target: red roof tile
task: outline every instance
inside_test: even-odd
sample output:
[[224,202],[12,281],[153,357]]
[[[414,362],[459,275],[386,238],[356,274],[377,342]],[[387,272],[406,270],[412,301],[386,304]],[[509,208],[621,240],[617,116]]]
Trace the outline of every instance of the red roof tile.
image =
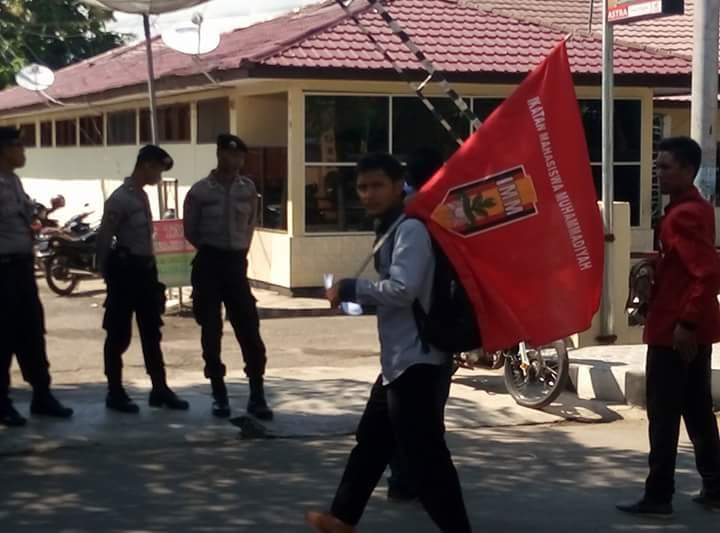
[[[521,74],[529,71],[566,35],[567,31],[498,11],[487,11],[481,7],[467,6],[455,0],[393,0],[389,6],[389,11],[404,27],[440,70],[447,73],[502,73]],[[389,65],[352,20],[344,20],[333,27],[313,35],[282,52],[269,57],[263,63],[267,65],[302,68],[388,69]],[[647,50],[641,47],[619,45],[616,49],[616,74],[623,75],[687,74],[692,66],[686,59]],[[578,34],[568,44],[573,71],[577,74],[596,74],[600,73],[602,56],[601,41],[595,36]],[[391,32],[379,16],[371,11],[365,11],[360,18],[404,69],[417,69],[418,65],[414,57]]]
[[[389,0],[389,9],[440,69],[449,74],[524,74],[534,67],[565,34],[562,23],[557,27],[534,20],[560,18],[564,8],[571,27],[581,25],[583,0],[552,0],[522,4],[523,13],[517,13],[515,0],[478,0],[478,7],[468,6],[458,0]],[[387,72],[391,67],[365,36],[333,1],[224,35],[220,47],[202,58],[205,70],[218,73],[258,66],[268,69],[286,67],[306,70],[307,77],[312,77],[312,69],[344,69]],[[118,49],[58,71],[56,84],[47,92],[60,101],[86,98],[117,89],[137,90],[146,80],[145,50],[143,43]],[[691,68],[689,59],[630,45],[618,45],[616,52],[616,72],[620,75],[688,75]],[[417,70],[417,62],[374,11],[368,10],[364,0],[358,0],[352,5],[363,21],[403,67]],[[162,81],[200,74],[199,66],[192,59],[167,48],[157,37],[152,43],[157,78]],[[576,74],[599,74],[601,65],[601,44],[598,36],[577,34],[568,44],[573,69]],[[19,88],[13,88],[0,93],[0,112],[45,104],[43,97]],[[538,12],[538,3],[546,9]]]

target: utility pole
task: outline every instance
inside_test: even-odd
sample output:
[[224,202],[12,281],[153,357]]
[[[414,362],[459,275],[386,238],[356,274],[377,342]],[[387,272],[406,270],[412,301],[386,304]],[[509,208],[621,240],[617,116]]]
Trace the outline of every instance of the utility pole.
[[691,136],[701,145],[703,152],[702,166],[696,180],[696,185],[705,198],[714,202],[716,187],[717,145],[716,125],[718,109],[718,52],[720,5],[720,0],[695,0],[692,89],[691,128]]
[[598,341],[602,343],[613,343],[615,338],[614,273],[614,143],[614,35],[613,26],[608,19],[608,15],[610,8],[610,0],[603,0],[603,24],[602,28],[603,52],[602,83],[602,199],[605,240],[604,259],[604,274],[601,307],[601,328]]

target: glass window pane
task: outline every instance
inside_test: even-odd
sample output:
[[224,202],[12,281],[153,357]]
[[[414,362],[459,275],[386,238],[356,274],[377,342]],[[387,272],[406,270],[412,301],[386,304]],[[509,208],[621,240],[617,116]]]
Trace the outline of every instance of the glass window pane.
[[80,135],[80,146],[95,146],[104,144],[104,131],[103,116],[92,116],[90,117],[82,117],[79,119]]
[[283,147],[254,147],[249,149],[244,172],[255,181],[258,193],[261,197],[259,206],[258,227],[269,229],[287,230],[287,179],[288,175],[287,148]]
[[219,134],[229,132],[230,128],[230,118],[229,101],[227,98],[211,99],[197,102],[197,143],[204,144],[215,144]]
[[473,108],[475,113],[481,121],[485,121],[490,115],[505,99],[499,98],[474,98]]
[[35,147],[37,142],[36,139],[36,123],[27,123],[25,124],[21,124],[19,128],[21,131],[21,138],[25,147]]
[[310,233],[315,232],[360,231],[372,231],[372,221],[367,218],[365,210],[360,203],[356,193],[356,174],[355,167],[328,167],[306,166],[306,231]]
[[71,119],[67,120],[60,120],[55,122],[55,126],[56,146],[60,147],[75,146],[77,145],[77,127],[75,119]]
[[306,161],[327,163],[344,162],[357,162],[361,157],[370,152],[389,152],[389,97],[324,96],[307,96],[306,101]]
[[137,145],[136,110],[111,113],[107,115],[108,129],[108,145]]
[[[622,202],[628,202],[630,205],[631,217],[631,226],[640,226],[640,184],[641,166],[630,165],[632,166],[615,166],[614,171],[614,183],[615,201]],[[596,191],[599,199],[602,199],[602,169],[600,165],[594,165],[592,168]]]
[[[393,153],[404,162],[415,149],[427,146],[433,146],[439,148],[447,160],[457,150],[458,146],[454,137],[450,135],[436,118],[419,98],[414,97],[394,97],[393,102]],[[469,136],[470,126],[457,107],[449,98],[430,98],[431,103],[449,123],[455,133],[465,139]]]
[[[641,102],[637,100],[615,100],[615,126],[614,130],[615,160],[619,162],[641,162],[642,124],[642,111]],[[579,103],[592,163],[602,161],[602,110],[600,100],[581,100]]]
[[53,143],[53,136],[52,132],[53,128],[53,124],[50,120],[45,122],[41,122],[40,126],[41,140],[41,147],[52,147]]
[[[158,142],[190,142],[190,104],[174,104],[157,108]],[[151,137],[150,114],[148,109],[142,109],[140,117],[140,139],[143,144],[151,142]]]

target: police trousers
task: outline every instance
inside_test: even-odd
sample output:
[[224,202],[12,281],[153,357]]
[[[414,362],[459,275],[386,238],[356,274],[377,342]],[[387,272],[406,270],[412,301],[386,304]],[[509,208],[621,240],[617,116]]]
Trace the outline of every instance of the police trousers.
[[119,387],[122,381],[123,355],[130,346],[132,334],[132,317],[135,316],[140,336],[146,370],[153,380],[164,381],[165,369],[161,345],[162,335],[161,331],[164,293],[164,286],[159,283],[157,269],[154,258],[134,256],[113,252],[109,258],[106,273],[107,294],[103,326],[107,333],[104,349],[105,374],[111,387]]
[[711,388],[711,361],[712,345],[700,346],[696,358],[688,365],[674,349],[657,346],[649,346],[647,356],[647,412],[649,423],[650,451],[649,460],[650,473],[646,482],[646,496],[653,501],[670,504],[675,490],[674,480],[681,419],[685,422],[686,429],[694,448],[697,469],[703,479],[703,488],[708,496],[720,498],[720,439],[716,417],[713,412],[713,402]]
[[46,351],[44,310],[40,300],[34,270],[34,262],[31,254],[14,256],[0,256],[0,403],[7,401],[9,393],[12,356],[16,355],[23,378],[37,391],[49,390],[50,383],[49,364]]
[[266,364],[266,348],[260,334],[260,325],[256,302],[251,290],[247,276],[248,263],[245,252],[226,251],[212,248],[201,248],[195,257],[192,270],[193,308],[195,319],[201,327],[201,341],[206,377],[212,379],[223,378],[227,372],[221,358],[221,340],[223,332],[222,309],[223,303],[243,355],[246,375],[250,378],[258,378],[264,376]]

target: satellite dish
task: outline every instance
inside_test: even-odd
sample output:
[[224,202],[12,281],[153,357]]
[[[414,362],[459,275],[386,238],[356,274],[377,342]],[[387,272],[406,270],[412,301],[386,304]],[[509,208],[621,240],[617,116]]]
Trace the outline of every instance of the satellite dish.
[[24,67],[16,74],[15,79],[19,86],[31,91],[43,91],[51,87],[55,81],[55,75],[49,68],[39,64],[34,63]]
[[199,13],[195,13],[191,20],[191,24],[184,24],[168,29],[162,33],[162,38],[165,45],[172,49],[184,54],[197,56],[209,53],[218,48],[221,38],[220,34],[216,29],[205,26],[203,16]]
[[82,0],[84,3],[97,6],[103,7],[109,10],[114,10],[127,13],[146,14],[161,14],[186,8],[206,2],[208,0]]

